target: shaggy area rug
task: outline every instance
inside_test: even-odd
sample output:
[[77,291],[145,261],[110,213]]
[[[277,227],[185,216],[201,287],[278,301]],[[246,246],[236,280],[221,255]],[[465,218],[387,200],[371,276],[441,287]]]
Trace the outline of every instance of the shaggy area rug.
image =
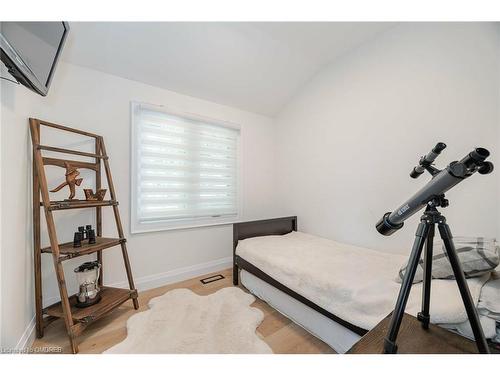
[[151,299],[149,303],[149,310],[133,315],[127,322],[127,338],[103,353],[213,353],[272,353],[271,348],[257,336],[256,329],[265,316],[259,309],[250,306],[256,298],[236,287],[227,287],[207,296],[200,296],[187,289],[176,289],[168,292],[162,296]]

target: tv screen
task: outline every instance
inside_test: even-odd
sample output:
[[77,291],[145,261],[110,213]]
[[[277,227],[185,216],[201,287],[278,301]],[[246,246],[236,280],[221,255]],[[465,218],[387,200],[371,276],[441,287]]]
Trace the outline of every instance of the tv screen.
[[69,25],[65,22],[0,22],[0,37],[1,59],[7,67],[12,75],[22,84],[41,95],[46,96],[55,70],[56,65],[69,30]]

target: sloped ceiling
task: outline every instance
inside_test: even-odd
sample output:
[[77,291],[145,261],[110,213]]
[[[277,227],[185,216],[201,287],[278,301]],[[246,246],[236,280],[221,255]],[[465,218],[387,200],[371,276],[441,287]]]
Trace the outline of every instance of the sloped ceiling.
[[273,117],[301,87],[324,66],[343,54],[369,40],[394,25],[390,23],[176,23],[159,22],[155,23],[105,22],[73,22],[63,59],[74,64],[226,105]]

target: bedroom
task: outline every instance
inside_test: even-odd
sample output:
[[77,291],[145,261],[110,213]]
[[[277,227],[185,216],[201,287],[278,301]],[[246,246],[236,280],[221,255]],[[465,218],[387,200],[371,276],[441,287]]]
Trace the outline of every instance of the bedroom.
[[[0,330],[2,352],[125,353],[383,353],[367,344],[375,334],[380,345],[403,282],[400,273],[409,258],[424,206],[404,218],[404,226],[388,237],[375,229],[381,217],[430,184],[432,168],[420,159],[441,141],[448,147],[430,155],[439,171],[480,147],[492,154],[477,151],[470,159],[470,178],[453,176],[445,190],[449,205],[439,196],[426,196],[449,223],[474,308],[486,346],[482,346],[457,286],[461,281],[450,266],[436,226],[432,281],[424,283],[424,262],[418,267],[397,342],[400,353],[444,353],[500,351],[500,293],[496,239],[500,233],[499,173],[487,167],[500,161],[500,23],[496,22],[396,22],[174,22],[81,22],[60,16],[68,23],[54,22],[62,32],[46,86],[39,89],[1,79],[1,254]],[[18,27],[44,40],[55,35],[41,31],[50,23],[16,24],[2,20],[1,35],[27,55],[36,49],[22,49],[31,39],[16,38]],[[421,328],[415,317],[421,310],[423,285],[431,285],[430,330]],[[23,71],[9,73],[4,57],[0,76],[22,82]],[[422,161],[423,175],[413,180],[408,174]],[[413,323],[415,327],[417,344],[404,334]]]

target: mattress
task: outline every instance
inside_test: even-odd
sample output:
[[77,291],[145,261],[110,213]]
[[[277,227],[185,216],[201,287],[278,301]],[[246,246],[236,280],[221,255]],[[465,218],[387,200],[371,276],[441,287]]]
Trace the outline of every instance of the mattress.
[[[370,330],[392,311],[401,285],[396,280],[400,266],[407,260],[406,256],[391,254],[345,244],[299,232],[292,232],[287,235],[256,237],[239,241],[236,254],[289,288],[342,319],[364,329]],[[449,329],[467,322],[467,317],[455,280],[433,280],[431,291],[431,322],[438,324],[446,324]],[[422,283],[413,285],[406,311],[415,316],[421,307]],[[477,306],[482,287],[490,276],[486,275],[479,278],[467,279],[474,302]],[[493,337],[497,334],[493,326],[486,324],[484,328],[486,337]],[[278,303],[273,300],[272,293],[267,293],[269,297],[265,300],[272,305]],[[309,323],[305,320],[298,319],[300,325],[307,327]],[[263,290],[254,288],[257,296]],[[337,344],[328,342],[337,351]],[[308,307],[300,303],[301,307]],[[341,344],[345,348],[348,344]]]
[[302,327],[310,333],[324,342],[334,349],[338,353],[344,353],[352,347],[361,337],[357,334],[298,301],[292,297],[244,270],[240,273],[241,284],[254,295],[266,302],[272,307]]

